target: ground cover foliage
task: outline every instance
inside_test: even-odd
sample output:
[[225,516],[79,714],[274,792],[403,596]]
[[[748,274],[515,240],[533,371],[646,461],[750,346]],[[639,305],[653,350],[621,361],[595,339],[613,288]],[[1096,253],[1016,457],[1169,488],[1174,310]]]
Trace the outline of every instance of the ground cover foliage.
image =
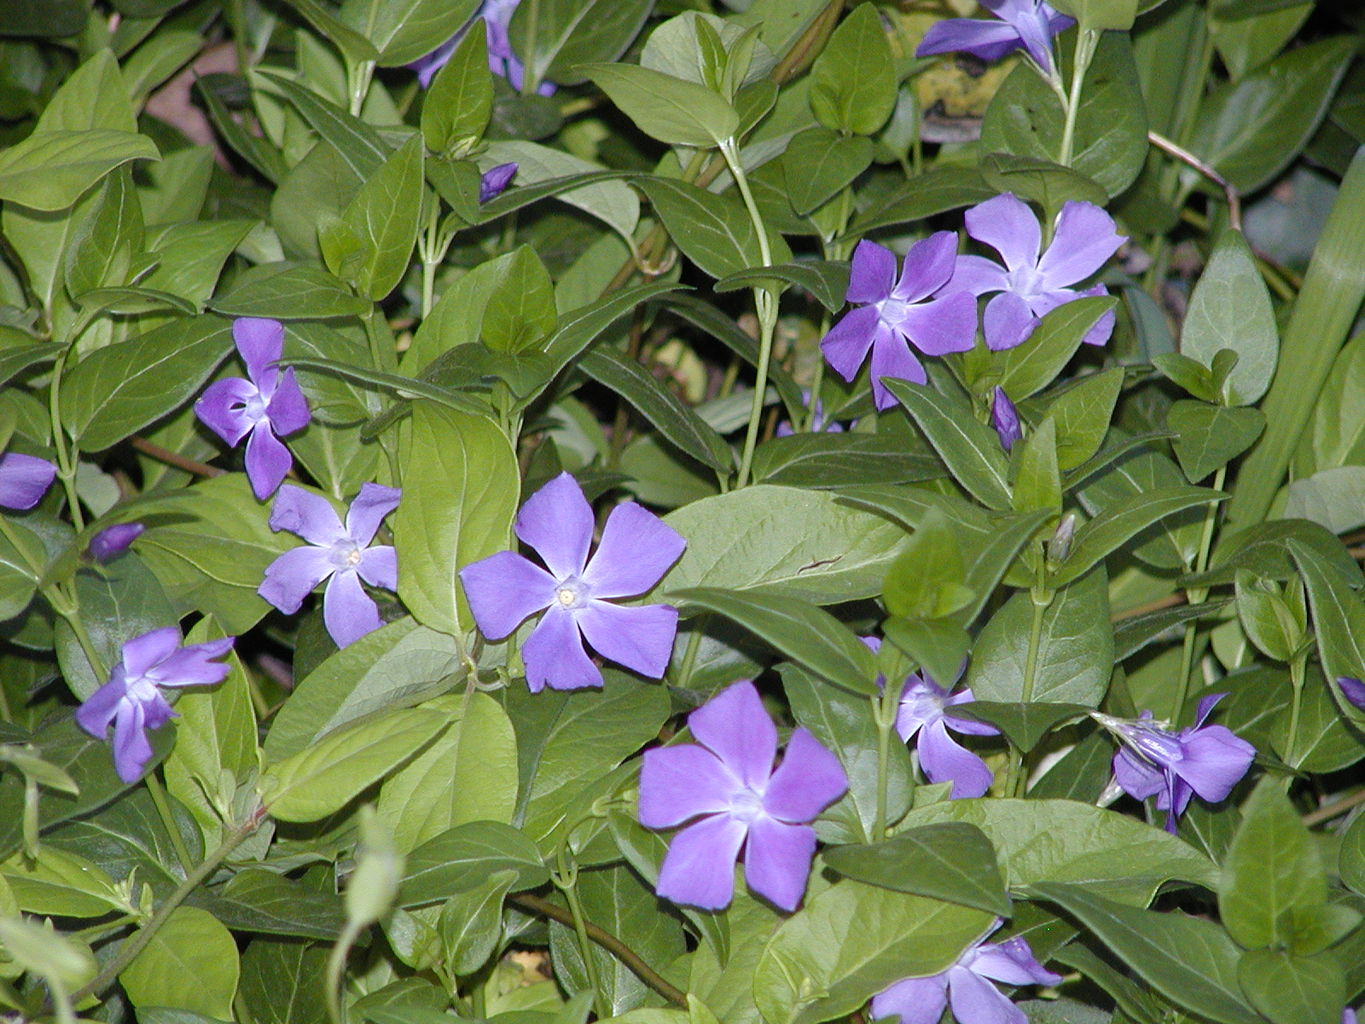
[[1365,576],[1365,340],[1355,335],[1365,284],[1365,26],[1355,5],[1318,0],[1018,0],[864,3],[824,0],[0,0],[0,1005],[11,1020],[584,1024],[818,1024],[824,1022],[1338,1024],[1365,991]]

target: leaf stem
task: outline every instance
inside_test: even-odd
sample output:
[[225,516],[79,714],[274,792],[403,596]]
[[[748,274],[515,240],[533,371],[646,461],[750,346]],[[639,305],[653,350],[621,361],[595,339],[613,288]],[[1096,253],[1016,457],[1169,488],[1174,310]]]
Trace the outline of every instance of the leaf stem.
[[568,841],[573,829],[569,828],[556,852],[558,871],[552,875],[552,881],[563,893],[569,905],[572,926],[575,932],[588,981],[593,991],[594,1004],[598,1018],[604,1020],[612,1016],[602,988],[576,887],[578,869],[576,863],[571,864],[568,849]]
[[1070,167],[1072,163],[1075,134],[1084,77],[1091,63],[1100,38],[1100,33],[1093,30],[1080,30],[1077,35],[1069,94],[1066,105],[1064,126],[1058,162],[1064,166]]
[[184,870],[187,874],[193,870],[193,859],[190,855],[174,819],[165,791],[154,771],[147,773],[143,780],[164,826],[167,830],[174,850]]
[[[1178,724],[1188,695],[1189,678],[1193,668],[1193,659],[1197,629],[1197,619],[1186,621],[1180,673],[1177,682],[1176,698],[1172,705],[1169,720],[1174,725]],[[1206,510],[1194,571],[1201,574],[1206,571],[1212,546],[1214,528],[1217,516],[1218,503],[1210,503]],[[1207,599],[1208,588],[1190,588],[1187,592],[1187,602],[1192,605],[1201,604]],[[1222,490],[1226,475],[1226,466],[1222,466],[1215,473],[1213,484],[1214,490]]]
[[[1053,591],[1035,588],[1030,593],[1033,610],[1024,676],[1022,683],[1021,700],[1024,704],[1030,703],[1033,699],[1044,614],[1053,600]],[[1027,779],[1023,772],[1023,752],[1011,740],[1009,750],[1005,791],[1012,797],[1023,797]]]

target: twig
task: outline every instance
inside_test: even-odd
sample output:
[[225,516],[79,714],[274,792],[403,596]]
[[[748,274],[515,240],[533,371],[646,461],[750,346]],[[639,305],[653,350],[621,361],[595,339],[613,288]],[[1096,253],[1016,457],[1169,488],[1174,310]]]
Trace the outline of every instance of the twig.
[[1177,143],[1155,132],[1148,131],[1148,140],[1159,149],[1195,170],[1219,187],[1223,192],[1229,208],[1229,222],[1232,228],[1241,233],[1242,222],[1240,198],[1236,190],[1217,170]]
[[1111,616],[1111,622],[1116,623],[1127,619],[1173,607],[1186,603],[1186,596],[1182,593],[1174,593],[1162,598],[1116,613]]
[[223,475],[226,471],[186,457],[135,435],[131,440],[132,446],[142,453],[156,460],[198,476],[211,477]]
[[1302,821],[1305,826],[1312,827],[1342,814],[1361,804],[1365,804],[1365,787],[1349,796],[1320,808],[1303,816]]

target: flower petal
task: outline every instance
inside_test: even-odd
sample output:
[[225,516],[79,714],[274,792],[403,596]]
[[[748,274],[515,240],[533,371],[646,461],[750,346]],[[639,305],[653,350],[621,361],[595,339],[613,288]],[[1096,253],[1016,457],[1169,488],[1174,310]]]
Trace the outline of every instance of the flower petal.
[[229,670],[227,664],[213,660],[223,656],[233,647],[234,637],[227,637],[178,648],[147,670],[145,677],[160,686],[174,687],[216,684],[225,680]]
[[346,533],[357,545],[364,546],[370,543],[384,517],[397,508],[401,498],[401,489],[383,486],[375,483],[365,483],[351,504],[346,517]]
[[280,321],[266,318],[241,317],[234,320],[232,330],[234,342],[246,367],[248,376],[262,391],[266,391],[274,382],[279,370],[271,365],[282,357],[284,342],[284,327]]
[[[1096,345],[1104,345],[1112,335],[1116,322],[1116,313],[1113,309],[1102,315],[1082,339],[1083,344]],[[1079,291],[1079,297],[1096,297],[1109,295],[1108,289],[1102,284],[1097,284],[1093,287]]]
[[1359,678],[1344,676],[1338,676],[1337,683],[1344,697],[1355,707],[1365,710],[1365,685]]
[[750,824],[745,853],[745,880],[750,889],[767,899],[781,910],[792,912],[800,903],[806,888],[816,843],[816,833],[810,826],[788,824],[760,815]]
[[268,522],[273,531],[288,531],[317,546],[329,548],[347,539],[347,533],[330,501],[320,495],[293,485],[282,485],[275,496]]
[[1115,754],[1112,763],[1112,767],[1116,782],[1125,793],[1138,800],[1144,800],[1158,794],[1165,789],[1165,774],[1122,746]]
[[603,680],[600,671],[587,655],[574,615],[556,603],[551,605],[521,649],[527,683],[532,692],[539,692],[547,683],[552,689],[566,690],[603,686]]
[[294,371],[291,367],[284,371],[272,396],[268,402],[266,413],[276,433],[282,436],[286,436],[302,429],[308,425],[311,414],[307,401],[295,378]]
[[911,246],[904,260],[902,274],[891,294],[895,298],[904,302],[919,302],[946,284],[954,273],[958,239],[955,232],[938,231]]
[[687,542],[678,532],[635,502],[625,502],[612,509],[605,524],[599,544],[582,575],[592,597],[603,599],[629,597],[645,593],[658,582],[683,552]]
[[962,967],[953,967],[948,970],[949,988],[949,1000],[953,1015],[959,1021],[975,1024],[1027,1024],[1027,1016],[990,982]]
[[742,784],[714,753],[697,744],[649,749],[643,756],[639,785],[639,821],[643,827],[657,829],[677,826],[699,815],[724,812],[729,809],[731,798],[742,790]]
[[874,342],[881,337],[891,338],[891,332],[881,321],[879,312],[875,306],[862,306],[847,313],[833,325],[820,344],[822,353],[829,364],[844,380],[851,381],[856,375]]
[[572,613],[586,640],[602,656],[650,678],[662,678],[670,660],[677,628],[678,612],[671,606],[661,604],[627,607],[591,599],[587,604]]
[[396,549],[388,544],[368,548],[361,552],[359,560],[356,565],[356,569],[362,579],[369,585],[396,591],[398,583]]
[[925,354],[939,356],[949,353],[969,351],[975,344],[977,324],[977,305],[975,297],[964,290],[906,308],[901,323],[901,329],[911,338],[918,349]]
[[529,616],[549,606],[555,599],[556,581],[549,573],[515,552],[502,551],[466,566],[458,572],[471,611],[481,632],[490,640],[499,640],[508,635]]
[[938,21],[930,27],[916,51],[916,57],[952,52],[968,52],[984,61],[994,61],[1022,45],[1018,32],[1006,23],[976,19],[955,18]]
[[1018,33],[1024,49],[1036,64],[1045,71],[1050,71],[1053,65],[1051,41],[1053,33],[1047,13],[1038,5],[1030,3],[1028,11],[1019,17],[1011,19],[1011,23]]
[[121,649],[121,661],[129,677],[134,679],[144,676],[152,669],[167,658],[179,647],[182,638],[178,627],[166,626],[145,633],[124,643]]
[[726,814],[718,814],[701,820],[685,828],[674,837],[664,858],[655,890],[657,895],[677,903],[709,910],[721,910],[728,906],[733,896],[734,865],[747,832],[745,825]]
[[1006,271],[993,261],[977,255],[960,255],[956,259],[953,275],[942,290],[946,293],[964,290],[976,296],[995,291],[1007,290],[1010,286]]
[[303,601],[315,587],[334,572],[336,567],[327,549],[309,545],[302,545],[282,553],[266,568],[264,577],[256,592],[260,597],[285,614],[292,614],[298,611]]
[[1202,726],[1218,703],[1229,694],[1225,692],[1204,695],[1197,703],[1195,720],[1192,728],[1197,729]]
[[566,472],[562,472],[543,486],[524,503],[515,521],[516,535],[539,554],[558,582],[583,573],[594,526],[592,510],[576,480]]
[[1089,202],[1070,200],[1064,204],[1056,222],[1054,238],[1038,264],[1041,290],[1072,286],[1094,274],[1118,249],[1126,238],[1115,231],[1114,221],[1103,209]]
[[0,456],[0,507],[23,510],[35,507],[51,485],[56,476],[56,467],[45,459],[20,453],[11,452]]
[[115,666],[110,681],[101,686],[74,711],[74,718],[79,727],[97,739],[105,739],[108,727],[118,713],[126,698],[127,690],[123,665]]
[[883,410],[894,405],[896,401],[884,384],[884,379],[908,380],[921,385],[927,383],[927,376],[921,363],[911,350],[903,336],[887,330],[873,345],[870,372],[874,402],[877,410]]
[[287,447],[276,438],[267,422],[262,422],[251,431],[246,444],[245,467],[254,494],[260,502],[270,497],[279,487],[292,466],[292,457]]
[[713,752],[750,788],[761,794],[768,783],[777,746],[777,732],[754,686],[750,681],[742,680],[719,692],[706,703],[689,714],[687,722],[694,737]]
[[1047,970],[1036,960],[1026,939],[1021,936],[1015,936],[998,944],[984,943],[977,947],[969,962],[964,962],[970,971],[980,976],[1016,986],[1033,984],[1056,985],[1062,981],[1062,976]]
[[993,247],[1000,254],[1006,267],[1012,271],[1025,267],[1032,268],[1038,264],[1041,235],[1039,222],[1027,204],[1008,191],[965,211],[964,218],[967,232],[972,237]]
[[1026,300],[1015,292],[1007,291],[994,296],[987,304],[983,317],[983,331],[988,348],[997,351],[1013,348],[1026,340],[1037,326],[1038,320]]
[[116,772],[123,782],[131,784],[137,781],[153,752],[144,731],[144,712],[140,703],[129,701],[122,706],[115,720],[112,750]]
[[253,399],[259,398],[259,391],[253,383],[241,378],[225,378],[209,385],[194,406],[196,416],[229,446],[236,447],[262,417],[248,414],[247,403]]
[[980,797],[988,791],[993,780],[993,773],[980,757],[961,746],[949,736],[945,722],[941,719],[928,725],[921,731],[917,745],[922,769],[931,782],[935,783],[952,780],[953,784],[951,795],[953,799]]
[[822,811],[841,797],[849,789],[847,776],[838,758],[805,729],[799,727],[794,730],[784,753],[782,762],[773,773],[763,798],[763,809],[776,820],[795,824],[803,824],[811,821]]
[[324,593],[323,606],[324,623],[334,643],[340,648],[345,647],[383,625],[376,603],[364,590],[358,575],[352,568],[334,573]]
[[859,242],[853,253],[849,285],[846,291],[846,302],[863,304],[877,302],[889,296],[894,285],[896,274],[896,256],[891,250],[875,242],[865,239]]
[[880,1022],[893,1017],[897,1024],[938,1024],[947,1003],[947,973],[925,977],[903,979],[873,997],[871,1004],[872,1019]]
[[1236,784],[1246,773],[1255,757],[1256,748],[1221,725],[1212,725],[1193,730],[1182,742],[1183,756],[1173,767],[1174,772],[1204,800],[1215,803],[1225,799]]

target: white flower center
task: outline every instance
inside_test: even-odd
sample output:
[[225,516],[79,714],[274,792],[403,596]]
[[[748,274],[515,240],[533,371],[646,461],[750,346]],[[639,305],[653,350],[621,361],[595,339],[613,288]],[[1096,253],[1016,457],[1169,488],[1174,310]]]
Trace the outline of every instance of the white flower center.
[[880,301],[876,304],[881,321],[892,326],[898,325],[904,320],[906,312],[915,305],[895,298],[888,298]]
[[350,539],[343,539],[332,547],[330,553],[330,561],[336,570],[354,570],[362,559],[363,549]]
[[158,695],[157,687],[151,680],[144,676],[138,676],[126,681],[126,700],[139,704],[146,704],[154,700]]
[[557,583],[555,591],[555,600],[562,609],[570,610],[581,607],[586,603],[588,595],[588,589],[580,578],[573,576]]
[[759,794],[746,786],[731,798],[730,813],[736,819],[748,825],[764,814],[763,800]]
[[260,392],[256,390],[243,404],[243,410],[246,416],[254,423],[258,423],[267,418],[266,408],[267,404]]

